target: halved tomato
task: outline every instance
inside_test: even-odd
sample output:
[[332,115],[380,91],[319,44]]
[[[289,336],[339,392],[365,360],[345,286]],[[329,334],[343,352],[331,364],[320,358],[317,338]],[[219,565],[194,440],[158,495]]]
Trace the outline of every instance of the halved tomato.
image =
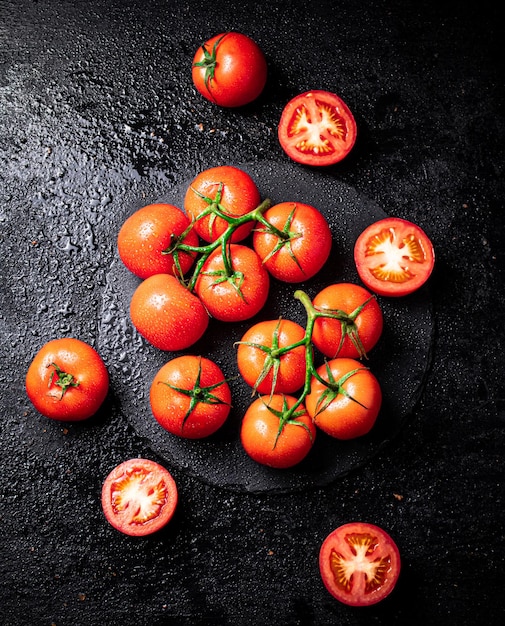
[[127,535],[134,536],[143,536],[156,532],[167,524],[172,518],[178,502],[178,493],[176,484],[172,476],[167,469],[152,460],[139,458],[133,458],[121,463],[108,475],[103,484],[101,498],[102,506],[106,519],[114,528]]
[[278,136],[281,146],[292,160],[306,165],[323,166],[333,165],[346,157],[351,150],[355,143],[357,134],[357,125],[353,115],[348,107],[340,97],[333,93],[320,90],[313,90],[295,96],[285,107],[282,113],[278,128]]
[[395,217],[388,217],[372,224],[363,231],[356,241],[354,251],[354,257],[358,273],[362,281],[371,291],[384,296],[405,296],[420,288],[428,279],[433,270],[435,258],[433,247],[430,239],[420,227],[409,221]]
[[341,526],[330,533],[321,546],[319,557],[319,567],[323,582],[329,593],[344,604],[352,606],[367,606],[375,604],[387,597],[393,590],[400,574],[401,562],[398,547],[388,533],[377,526],[366,522],[352,522]]

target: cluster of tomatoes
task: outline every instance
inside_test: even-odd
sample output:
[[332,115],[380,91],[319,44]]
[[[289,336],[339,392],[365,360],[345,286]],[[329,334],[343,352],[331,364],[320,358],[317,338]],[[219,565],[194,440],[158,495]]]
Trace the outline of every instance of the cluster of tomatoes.
[[[219,166],[200,173],[191,183],[184,198],[184,210],[167,203],[150,204],[138,210],[125,220],[118,235],[118,252],[125,266],[141,280],[130,301],[130,318],[137,331],[155,347],[168,352],[186,351],[205,335],[211,317],[224,323],[249,320],[259,313],[267,301],[272,278],[294,284],[311,279],[328,260],[333,237],[325,217],[312,205],[287,201],[275,205],[261,198],[256,183],[244,170],[231,166]],[[403,296],[417,289],[428,279],[434,264],[433,248],[426,234],[413,223],[390,217],[368,227],[357,239],[354,252],[357,271],[365,287],[348,283],[331,284],[311,299],[300,289],[293,296],[306,308],[306,328],[286,318],[254,323],[236,344],[238,371],[256,396],[242,418],[241,441],[246,453],[259,463],[278,468],[289,468],[303,460],[314,445],[317,427],[334,438],[349,439],[367,434],[375,423],[382,401],[380,384],[362,360],[381,337],[383,318],[375,295]],[[156,374],[150,387],[150,404],[154,418],[170,434],[196,440],[214,434],[228,418],[232,402],[229,384],[219,366],[204,356],[184,353],[168,361]],[[61,338],[47,342],[34,357],[26,376],[26,391],[35,408],[48,418],[63,421],[85,420],[96,413],[108,394],[109,376],[101,357],[91,346],[75,338]],[[320,571],[326,587],[338,600],[353,605],[373,604],[390,594],[400,570],[399,550],[386,532],[370,524],[358,522],[342,526],[329,535],[320,550]],[[285,106],[277,133],[282,147],[294,161],[310,165],[330,165],[346,157],[356,141],[356,121],[346,105],[336,94],[315,90],[297,96]],[[178,502],[177,486],[167,469],[148,459],[130,459],[117,466],[104,480],[101,500],[106,519],[122,533],[135,536],[156,532],[172,518]],[[194,57],[192,71],[194,85],[204,97],[222,107],[238,107],[250,103],[262,93],[267,80],[267,65],[261,49],[250,38],[238,33],[222,33],[203,44]],[[314,364],[317,351],[327,359],[319,368]]]

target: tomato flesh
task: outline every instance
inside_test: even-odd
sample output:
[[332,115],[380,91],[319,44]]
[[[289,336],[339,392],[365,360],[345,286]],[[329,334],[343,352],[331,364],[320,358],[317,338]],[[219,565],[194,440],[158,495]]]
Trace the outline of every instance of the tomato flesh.
[[432,243],[426,234],[421,228],[409,221],[394,217],[381,220],[372,224],[363,231],[355,243],[354,256],[358,274],[365,285],[371,290],[380,295],[389,296],[403,296],[411,293],[418,289],[427,281],[433,270],[435,258]]
[[353,115],[343,100],[335,94],[320,90],[314,90],[299,95],[292,99],[283,110],[279,124],[278,135],[281,146],[291,159],[297,162],[309,165],[332,165],[342,160],[350,151],[355,144],[357,133],[357,126]]
[[104,482],[102,489],[102,507],[107,520],[115,528],[125,534],[132,536],[142,536],[150,534],[160,529],[168,523],[174,514],[178,499],[178,494],[175,482],[168,470],[153,461],[146,459],[130,459],[117,466],[108,476]]
[[320,573],[325,587],[334,597],[343,603],[352,606],[366,606],[375,604],[385,598],[393,591],[399,576],[401,565],[398,547],[386,531],[372,524],[361,522],[352,522],[336,529],[327,536],[320,549],[319,560]]

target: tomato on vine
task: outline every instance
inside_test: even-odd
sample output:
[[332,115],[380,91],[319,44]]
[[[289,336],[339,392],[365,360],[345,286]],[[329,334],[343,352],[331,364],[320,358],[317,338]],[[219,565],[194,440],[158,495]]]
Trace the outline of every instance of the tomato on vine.
[[216,432],[225,422],[231,410],[231,391],[222,371],[216,363],[205,357],[190,355],[184,355],[173,359],[161,367],[154,377],[150,389],[150,404],[153,415],[162,428],[173,434],[184,438],[193,439],[205,438]]
[[301,462],[311,450],[316,436],[316,429],[303,404],[297,404],[297,399],[292,396],[275,394],[267,397],[262,396],[253,401],[247,410],[243,418],[240,435],[242,444],[247,454],[254,460],[259,463],[270,467],[282,469],[291,467]]
[[195,284],[195,291],[211,316],[221,321],[232,322],[241,321],[251,318],[261,310],[266,302],[268,296],[270,283],[268,273],[263,266],[260,259],[253,249],[240,244],[231,244],[223,250],[221,246],[213,251],[204,262]]
[[315,321],[312,339],[315,346],[326,356],[332,358],[337,357],[364,358],[377,343],[383,331],[383,315],[376,298],[362,286],[351,283],[340,283],[327,286],[315,295],[312,304],[317,311],[328,313],[327,317],[320,317]]
[[194,55],[192,67],[192,77],[195,87],[202,96],[219,106],[226,107],[238,107],[246,105],[256,99],[262,92],[265,86],[267,78],[267,63],[261,48],[249,37],[239,32],[226,32],[212,37],[201,46]]
[[332,243],[332,236],[330,228],[326,219],[321,212],[311,205],[297,202],[283,202],[267,209],[263,215],[264,220],[256,226],[253,235],[253,246],[271,275],[282,281],[292,283],[300,282],[312,278],[325,264],[330,254]]
[[109,387],[109,375],[103,360],[94,348],[82,341],[74,338],[61,338],[49,341],[42,346],[33,359],[27,371],[25,382],[26,391],[30,400],[39,413],[51,419],[71,422],[85,420],[96,413],[106,398]]
[[209,320],[208,313],[199,298],[182,285],[174,276],[167,274],[158,274],[149,277],[140,283],[134,292],[130,302],[130,318],[137,331],[150,343],[157,348],[168,351],[176,351],[185,349],[191,346],[202,337],[208,326]]
[[237,361],[239,372],[247,384],[252,387],[254,392],[258,392],[262,394],[283,393],[292,393],[302,388],[304,384],[306,375],[306,347],[304,342],[305,330],[299,324],[287,319],[260,321],[247,330],[238,344],[237,355]]
[[[187,252],[177,250],[172,253],[166,253],[187,229],[190,223],[188,216],[180,209],[173,205],[165,203],[156,203],[142,207],[127,218],[119,231],[117,243],[119,256],[126,267],[134,274],[143,279],[155,274],[166,273],[181,276],[188,272],[193,264],[195,255]],[[187,245],[198,246],[198,237],[196,231],[190,229],[180,241]]]
[[[230,223],[227,219],[240,217],[255,209],[260,203],[261,199],[259,191],[251,176],[241,169],[233,166],[224,165],[207,169],[197,175],[189,186],[184,199],[184,209],[193,221],[193,228],[203,240],[210,242],[214,241],[225,232]],[[251,220],[235,228],[230,241],[236,243],[246,238],[250,234],[255,222]]]
[[329,361],[317,369],[312,377],[310,393],[306,396],[305,401],[307,411],[317,426],[329,435],[338,439],[345,440],[351,439],[365,435],[372,429],[379,413],[382,401],[382,394],[380,385],[376,377],[361,362],[347,358],[337,358]]

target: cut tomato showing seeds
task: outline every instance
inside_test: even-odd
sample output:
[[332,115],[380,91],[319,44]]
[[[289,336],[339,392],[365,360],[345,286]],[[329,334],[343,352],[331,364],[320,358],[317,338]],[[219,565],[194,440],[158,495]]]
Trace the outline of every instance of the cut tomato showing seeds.
[[354,145],[357,133],[357,128],[355,120],[347,105],[335,94],[318,89],[298,95],[286,105],[281,116],[278,129],[278,135],[281,146],[291,159],[297,162],[308,165],[324,166],[334,164],[345,158]]
[[115,528],[125,534],[132,536],[143,536],[155,532],[167,524],[173,516],[177,505],[178,495],[176,484],[170,473],[162,466],[152,460],[136,458],[125,461],[116,467],[108,476],[104,482],[102,489],[102,507],[107,520]]
[[382,529],[372,524],[361,522],[353,522],[342,526],[330,533],[321,546],[319,561],[320,572],[325,587],[336,599],[350,606],[366,606],[374,604],[382,600],[392,592],[398,579],[401,565],[398,547],[389,535]]
[[355,244],[354,255],[357,271],[364,284],[372,291],[380,295],[389,296],[403,296],[409,294],[418,289],[427,281],[432,272],[434,264],[434,252],[432,244],[425,232],[419,227],[411,222],[398,218],[393,217],[380,220],[367,227],[358,238]]

